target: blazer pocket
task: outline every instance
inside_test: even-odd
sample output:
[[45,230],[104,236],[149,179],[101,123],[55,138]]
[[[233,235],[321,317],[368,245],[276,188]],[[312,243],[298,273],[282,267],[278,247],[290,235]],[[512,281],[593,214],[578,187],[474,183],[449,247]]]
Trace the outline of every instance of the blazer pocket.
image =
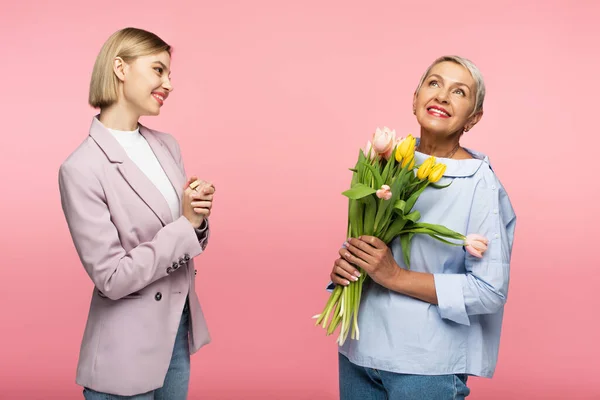
[[[141,298],[142,296],[139,292],[135,292],[121,298],[120,300],[123,299],[134,299]],[[109,299],[106,295],[99,290],[97,290],[98,296],[105,299]]]

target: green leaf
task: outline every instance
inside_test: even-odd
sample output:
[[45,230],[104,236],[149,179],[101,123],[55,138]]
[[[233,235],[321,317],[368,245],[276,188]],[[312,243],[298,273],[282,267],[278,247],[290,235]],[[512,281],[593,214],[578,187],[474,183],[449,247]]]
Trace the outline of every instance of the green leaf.
[[390,157],[390,158],[387,162],[382,174],[382,180],[384,184],[389,181],[395,171],[395,165],[396,161],[394,157]]
[[435,183],[429,183],[431,186],[437,189],[442,189],[447,187],[451,185],[452,183],[452,181],[450,182],[446,185],[439,185]]
[[430,234],[429,236],[439,241],[449,245],[460,246],[464,245],[462,244],[464,243],[459,243],[451,242],[440,237],[434,234]]
[[362,183],[357,183],[352,185],[351,189],[344,192],[342,194],[352,200],[357,200],[365,197],[375,193],[376,190]]
[[375,218],[374,229],[377,230],[381,223],[385,215],[387,210],[393,203],[392,204],[392,199],[388,200],[384,200],[383,199],[379,200],[379,207]]
[[410,213],[405,216],[406,219],[411,221],[415,223],[420,219],[421,215],[419,211],[416,210]]
[[379,172],[375,167],[367,163],[362,162],[364,163],[363,164],[372,174],[375,181],[375,185],[374,185],[378,190],[383,185],[383,181],[381,176]]
[[399,235],[402,230],[405,226],[408,220],[400,217],[394,220],[382,236],[382,240],[388,245],[395,237]]
[[407,233],[409,234],[404,234],[400,236],[400,240],[405,264],[409,270],[410,268],[410,246],[413,235],[412,233]]
[[406,203],[405,212],[410,212],[410,211],[416,202],[421,193],[424,191],[427,186],[428,185],[425,185],[412,194]]
[[417,223],[414,227],[421,228],[425,228],[430,230],[442,236],[457,239],[462,239],[465,237],[461,233],[457,232],[446,227],[438,224],[422,223]]
[[404,211],[406,206],[406,202],[403,200],[398,200],[394,205],[394,209],[397,210],[398,214],[402,216],[404,215]]
[[374,235],[374,228],[375,218],[377,210],[377,200],[372,196],[367,196],[361,199],[364,204],[365,209],[364,210],[364,228],[360,235],[364,234],[367,235]]
[[362,233],[363,227],[363,221],[364,205],[360,201],[356,200],[351,200],[350,205],[350,213],[349,220],[350,218],[351,228],[352,228],[350,233],[351,237],[358,237]]

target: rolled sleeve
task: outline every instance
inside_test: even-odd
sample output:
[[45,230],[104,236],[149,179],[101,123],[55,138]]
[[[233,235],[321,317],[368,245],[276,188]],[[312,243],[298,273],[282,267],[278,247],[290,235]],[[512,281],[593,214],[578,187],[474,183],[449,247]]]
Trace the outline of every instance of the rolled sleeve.
[[507,299],[509,279],[510,262],[516,218],[508,197],[494,174],[488,169],[476,186],[467,227],[467,234],[480,234],[488,239],[488,248],[482,258],[475,257],[465,252],[465,267],[466,273],[458,274],[435,274],[434,278],[438,300],[438,307],[441,317],[465,325],[470,325],[469,316],[484,314],[492,314],[501,310]]
[[466,305],[464,300],[463,285],[464,276],[456,274],[434,274],[434,279],[438,302],[438,307],[441,317],[465,325],[470,325],[469,317],[466,309]]

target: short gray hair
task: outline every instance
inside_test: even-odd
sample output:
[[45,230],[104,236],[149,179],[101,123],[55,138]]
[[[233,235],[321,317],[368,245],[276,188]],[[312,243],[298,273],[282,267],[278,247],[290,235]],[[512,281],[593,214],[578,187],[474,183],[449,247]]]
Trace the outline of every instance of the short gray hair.
[[438,64],[444,62],[453,62],[464,67],[469,71],[475,82],[477,87],[476,90],[475,103],[475,107],[471,115],[474,115],[483,110],[483,104],[486,91],[483,77],[477,66],[471,61],[465,58],[458,56],[442,56],[434,61],[428,68],[422,76],[415,93],[417,93],[421,89],[422,85],[433,67]]

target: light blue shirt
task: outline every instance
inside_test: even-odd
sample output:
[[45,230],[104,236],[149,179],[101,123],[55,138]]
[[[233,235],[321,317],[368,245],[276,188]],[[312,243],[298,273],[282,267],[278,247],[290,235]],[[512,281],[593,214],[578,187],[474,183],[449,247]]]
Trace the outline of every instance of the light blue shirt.
[[[482,259],[471,256],[462,247],[446,245],[426,235],[414,235],[411,246],[411,270],[433,273],[439,305],[434,305],[391,291],[367,278],[359,313],[360,340],[353,340],[349,337],[339,351],[357,365],[399,373],[429,375],[450,374],[468,374],[492,378],[497,362],[501,328],[509,281],[509,268],[516,218],[507,194],[490,166],[488,156],[468,150],[476,158],[466,160],[438,159],[447,165],[446,173],[439,184],[453,183],[445,189],[426,188],[415,205],[415,209],[420,211],[422,222],[441,224],[463,234],[477,233],[489,239],[488,248]],[[389,245],[398,265],[405,269],[400,243],[397,237]],[[417,164],[422,163],[428,156],[418,152],[415,156]]]

